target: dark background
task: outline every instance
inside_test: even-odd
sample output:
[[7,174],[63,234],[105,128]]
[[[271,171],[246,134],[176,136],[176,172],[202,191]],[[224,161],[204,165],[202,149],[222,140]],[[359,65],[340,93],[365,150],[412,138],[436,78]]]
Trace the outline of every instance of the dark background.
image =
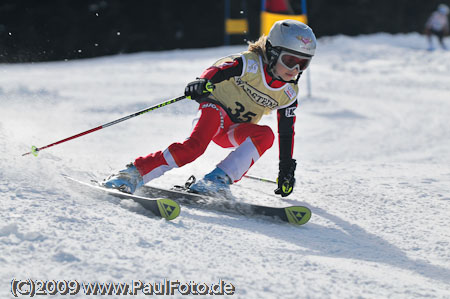
[[[154,51],[178,48],[198,48],[224,45],[224,0],[32,0],[0,0],[0,62],[23,62],[73,59],[142,51]],[[421,32],[427,18],[440,2],[449,5],[450,0],[307,0],[309,24],[318,37],[340,34],[355,35],[382,32],[394,33]],[[259,38],[259,15],[261,7],[260,0],[232,0],[232,16],[237,16],[242,11],[249,20],[249,32],[247,36],[232,36],[231,44],[244,43],[246,39],[253,40]],[[291,1],[296,12],[300,11],[300,0]]]

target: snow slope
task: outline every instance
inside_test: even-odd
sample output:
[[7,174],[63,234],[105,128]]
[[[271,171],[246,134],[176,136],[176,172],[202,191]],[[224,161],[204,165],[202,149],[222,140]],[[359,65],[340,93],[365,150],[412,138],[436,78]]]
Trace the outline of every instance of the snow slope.
[[[235,47],[133,54],[66,62],[0,65],[0,298],[11,298],[11,280],[76,280],[80,282],[161,282],[165,280],[213,284],[222,280],[235,286],[235,298],[450,298],[450,134],[450,51],[427,52],[425,39],[417,34],[396,35],[377,34],[357,37],[339,36],[319,39],[319,48],[311,66],[313,98],[306,98],[306,75],[301,80],[301,105],[297,112],[295,156],[298,160],[297,185],[293,195],[284,199],[273,195],[274,185],[244,179],[232,187],[232,192],[243,201],[276,206],[291,204],[307,205],[314,212],[310,223],[300,228],[263,219],[248,219],[241,216],[183,207],[179,218],[171,222],[155,218],[138,204],[92,193],[70,185],[60,174],[66,174],[82,179],[103,178],[135,158],[166,147],[172,142],[186,139],[196,110],[196,103],[186,100],[41,152],[38,158],[20,155],[35,145],[40,147],[182,94],[184,86],[218,58],[245,48]],[[184,182],[191,173],[202,177],[229,152],[211,143],[204,156],[183,168],[174,170],[149,184],[166,187]],[[276,145],[256,163],[249,173],[274,179],[277,173],[278,151]],[[276,129],[276,114],[271,114],[261,121]]]

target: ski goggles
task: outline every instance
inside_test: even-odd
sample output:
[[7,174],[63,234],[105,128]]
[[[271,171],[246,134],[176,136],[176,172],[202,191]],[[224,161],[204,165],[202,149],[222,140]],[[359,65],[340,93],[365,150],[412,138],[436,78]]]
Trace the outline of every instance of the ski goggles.
[[294,70],[296,67],[299,72],[300,72],[304,71],[309,65],[312,57],[303,56],[283,51],[280,55],[278,60],[281,64],[281,65],[290,70]]

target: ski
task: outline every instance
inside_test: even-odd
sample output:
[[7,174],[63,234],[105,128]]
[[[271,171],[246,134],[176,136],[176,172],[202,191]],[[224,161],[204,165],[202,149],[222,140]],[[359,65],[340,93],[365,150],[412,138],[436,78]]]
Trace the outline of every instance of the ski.
[[311,217],[311,213],[310,209],[304,206],[273,207],[239,202],[232,198],[218,197],[220,196],[213,197],[189,192],[187,187],[181,186],[175,186],[171,189],[167,189],[145,185],[135,192],[141,196],[153,198],[158,198],[162,197],[171,199],[183,205],[188,205],[197,208],[203,208],[225,212],[232,212],[251,217],[254,216],[264,216],[273,217],[285,222],[297,225],[302,225],[308,222]]
[[88,187],[94,190],[122,199],[130,199],[138,203],[148,210],[152,212],[156,216],[164,218],[168,220],[172,220],[179,216],[180,212],[180,208],[179,204],[175,201],[169,198],[151,198],[125,193],[115,189],[106,188],[102,186],[96,181],[91,181],[90,183],[78,180],[74,178],[65,175],[64,177],[71,181],[76,183],[81,186]]
[[138,189],[135,194],[128,194],[115,189],[106,188],[102,186],[96,181],[84,182],[68,176],[64,177],[82,186],[122,199],[130,199],[142,205],[145,209],[149,210],[155,215],[164,218],[168,220],[172,220],[179,216],[180,210],[180,204],[188,205],[197,208],[202,208],[224,212],[228,212],[237,213],[248,217],[257,216],[263,216],[272,217],[291,224],[298,225],[306,224],[311,219],[311,213],[310,209],[304,206],[273,207],[239,202],[233,198],[229,198],[217,196],[208,196],[189,192],[187,187],[183,186],[175,186],[171,189],[168,189],[145,185]]

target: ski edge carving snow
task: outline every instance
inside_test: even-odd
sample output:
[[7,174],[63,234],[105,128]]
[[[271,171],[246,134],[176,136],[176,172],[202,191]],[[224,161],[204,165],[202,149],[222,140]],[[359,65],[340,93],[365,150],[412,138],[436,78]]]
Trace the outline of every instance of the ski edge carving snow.
[[100,191],[104,193],[118,198],[125,199],[130,199],[142,205],[146,209],[152,212],[156,216],[162,217],[167,220],[172,220],[178,217],[180,213],[180,205],[175,201],[171,199],[167,198],[150,198],[126,193],[113,189],[106,188],[101,186],[95,180],[90,183],[76,179],[66,175],[62,175],[67,179],[80,185],[88,187],[94,190]]

